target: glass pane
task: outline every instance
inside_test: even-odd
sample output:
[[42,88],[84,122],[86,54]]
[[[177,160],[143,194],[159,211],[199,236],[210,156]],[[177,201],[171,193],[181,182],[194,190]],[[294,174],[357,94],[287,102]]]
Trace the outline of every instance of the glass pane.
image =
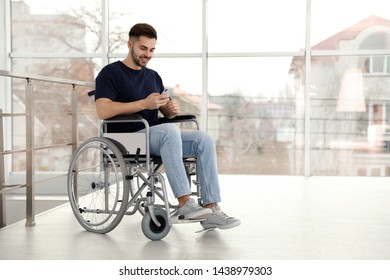
[[385,57],[383,56],[376,56],[378,57],[373,57],[373,73],[382,73],[383,75],[385,69],[384,68],[384,61]]
[[390,35],[390,12],[387,1],[377,0],[372,0],[356,1],[352,3],[348,1],[331,0],[327,1],[317,0],[312,0],[312,14],[311,18],[312,26],[311,31],[312,47],[314,44],[314,49],[327,50],[332,50],[336,49],[345,50],[372,49],[390,49],[390,44],[388,39]]
[[[47,170],[48,163],[51,163],[50,170],[64,170],[63,161],[68,160],[70,155],[66,155],[69,151],[68,145],[72,140],[72,124],[71,107],[73,88],[72,84],[63,84],[51,82],[44,82],[33,80],[31,82],[34,91],[35,127],[35,146],[37,148],[55,145],[60,145],[54,151],[53,148],[43,150],[36,155],[37,170]],[[89,59],[13,59],[13,67],[16,72],[30,73],[43,75],[51,77],[68,78],[77,80],[93,82],[94,78],[94,67],[100,67],[99,60],[93,61]],[[81,141],[98,135],[99,122],[94,109],[93,99],[88,97],[87,93],[91,88],[76,86],[76,93],[78,98],[79,114],[79,137]],[[25,89],[26,83],[26,79],[13,79],[12,84],[12,113],[25,113],[26,109],[26,105],[25,101],[26,93]],[[14,117],[12,126],[13,144],[13,148],[17,150],[26,146],[25,129],[25,117]],[[13,158],[13,166],[14,170],[23,170],[25,163],[25,154],[16,154]]]
[[101,50],[101,18],[102,10],[100,1],[92,0],[58,0],[54,1],[34,0],[27,0],[23,1],[12,1],[12,52],[38,52],[45,53],[49,52],[62,53],[96,52]]
[[13,71],[21,73],[31,73],[35,75],[41,75],[60,78],[78,80],[88,82],[94,82],[95,71],[101,67],[98,60],[87,58],[64,58],[42,59],[38,59],[25,58],[21,59],[12,59],[12,67]]
[[202,1],[196,0],[167,0],[163,1],[159,0],[150,0],[146,2],[143,0],[109,0],[110,20],[110,48],[113,52],[120,53],[127,53],[127,45],[120,42],[112,38],[112,33],[116,38],[120,37],[116,34],[121,34],[121,39],[127,41],[128,37],[128,33],[132,25],[139,22],[145,22],[151,24],[157,30],[158,36],[157,52],[201,52],[202,44]]
[[311,142],[310,151],[311,170],[313,175],[339,175],[348,176],[365,175],[386,176],[386,166],[390,166],[390,158],[387,148],[389,129],[388,110],[390,102],[390,79],[385,76],[369,76],[362,74],[366,58],[357,56],[342,56],[340,57],[313,57],[312,64],[311,102],[310,135]]
[[297,51],[303,48],[305,45],[306,0],[277,0],[269,1],[247,0],[236,1],[234,0],[210,0],[208,3],[209,10],[208,15],[208,40],[210,52],[249,52],[272,51]]
[[386,74],[390,75],[390,55],[387,55],[386,58]]
[[[153,69],[158,72],[162,79],[165,86],[168,87],[175,87],[192,95],[201,95],[202,85],[202,67],[200,58],[154,58],[148,63],[148,68]],[[185,113],[191,113],[190,111]]]
[[153,58],[149,64],[148,67],[157,71],[162,79],[165,87],[174,89],[172,97],[179,103],[180,108],[180,112],[182,115],[189,114],[197,116],[197,119],[200,124],[201,120],[201,93],[202,85],[201,58]]
[[[216,140],[219,160],[219,168],[221,173],[252,174],[286,174],[295,175],[302,174],[303,160],[303,105],[302,84],[294,84],[296,75],[290,69],[292,57],[284,58],[214,58],[209,60],[209,86],[208,129]],[[242,65],[245,65],[244,72]]]

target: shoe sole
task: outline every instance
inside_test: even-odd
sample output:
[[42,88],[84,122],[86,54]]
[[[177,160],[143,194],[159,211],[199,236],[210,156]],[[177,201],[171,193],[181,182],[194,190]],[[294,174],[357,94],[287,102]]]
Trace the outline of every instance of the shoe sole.
[[202,225],[205,230],[218,228],[219,229],[223,230],[225,229],[229,229],[239,226],[241,223],[241,221],[236,221],[236,222],[229,224],[224,225],[212,224],[207,224],[205,227],[202,223]]

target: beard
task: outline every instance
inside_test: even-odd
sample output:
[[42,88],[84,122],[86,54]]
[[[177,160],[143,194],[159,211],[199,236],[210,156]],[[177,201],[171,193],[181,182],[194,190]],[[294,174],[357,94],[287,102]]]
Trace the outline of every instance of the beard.
[[140,56],[137,56],[135,52],[132,50],[131,49],[131,53],[134,63],[140,67],[145,67],[148,63],[150,59],[150,57],[144,55]]

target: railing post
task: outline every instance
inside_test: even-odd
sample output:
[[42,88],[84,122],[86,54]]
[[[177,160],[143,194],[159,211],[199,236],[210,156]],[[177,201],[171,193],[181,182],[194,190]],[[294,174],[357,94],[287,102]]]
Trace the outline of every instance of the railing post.
[[2,109],[0,109],[0,229],[1,228],[6,226],[6,218],[5,197],[5,193],[1,192],[5,187],[5,174],[4,167],[5,169],[4,160],[4,153],[3,155],[4,149],[4,144],[3,135],[4,137],[3,130],[3,116]]
[[35,149],[34,151],[35,145],[34,144],[35,140],[34,127],[34,120],[35,116],[34,111],[34,92],[33,87],[29,78],[27,78],[27,83],[25,87],[26,101],[26,226],[35,226]]
[[72,101],[71,107],[72,105],[72,155],[74,154],[77,148],[79,139],[78,128],[78,97],[75,85],[73,84],[72,94],[71,103]]
[[[72,105],[71,103],[72,109],[72,152],[71,159],[74,153],[75,153],[78,146],[79,137],[78,130],[78,124],[79,120],[78,113],[78,96],[76,90],[75,85],[73,85],[72,96]],[[77,193],[77,179],[78,175],[73,177],[73,182],[75,190],[74,189],[76,195]],[[78,199],[78,197],[75,198]]]

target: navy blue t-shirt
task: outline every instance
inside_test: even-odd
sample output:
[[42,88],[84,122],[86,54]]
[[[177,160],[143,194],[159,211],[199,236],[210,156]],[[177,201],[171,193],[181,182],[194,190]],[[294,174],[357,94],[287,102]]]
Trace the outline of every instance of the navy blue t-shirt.
[[[144,67],[139,70],[135,70],[128,67],[121,61],[118,61],[107,65],[102,69],[96,78],[95,99],[96,100],[100,98],[107,98],[113,101],[122,102],[131,102],[143,99],[154,92],[162,92],[164,88],[161,78],[157,72],[151,69]],[[133,132],[144,128],[143,124],[130,123],[122,124],[110,124],[109,132],[123,132],[128,131]],[[143,110],[137,114],[141,114],[143,118],[147,120],[150,126],[158,124],[158,110]]]

